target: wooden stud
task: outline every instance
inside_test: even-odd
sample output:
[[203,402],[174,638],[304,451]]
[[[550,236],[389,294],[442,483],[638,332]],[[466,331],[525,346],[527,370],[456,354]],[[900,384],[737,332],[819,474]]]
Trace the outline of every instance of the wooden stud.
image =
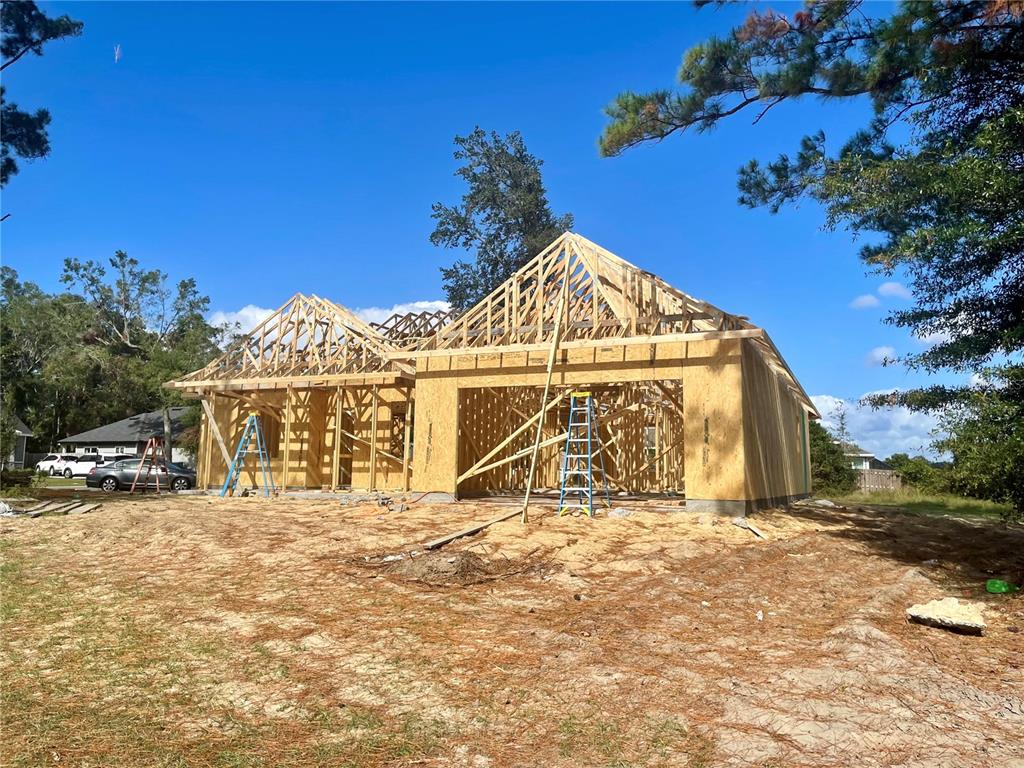
[[403,487],[404,491],[410,491],[410,458],[413,414],[414,402],[412,398],[412,387],[407,387],[406,402],[406,411],[404,427],[404,435],[402,465]]
[[492,449],[473,466],[458,478],[459,483],[484,471],[480,469],[491,459],[499,453],[530,427],[536,420],[542,419],[545,414],[564,399],[566,392],[562,392],[535,414]]
[[282,493],[287,490],[291,467],[290,459],[291,455],[291,437],[292,417],[293,407],[292,403],[293,397],[293,390],[290,386],[286,388],[285,422],[284,427],[284,445],[281,487]]
[[370,463],[370,491],[377,490],[376,485],[377,455],[377,445],[379,440],[378,433],[378,424],[379,394],[376,384],[372,389],[371,408],[371,426]]
[[212,420],[204,409],[201,422],[202,429],[201,442],[202,449],[201,466],[201,473],[197,480],[200,487],[205,490],[209,487],[212,455],[212,430],[210,424]]
[[335,392],[334,434],[333,439],[332,464],[331,484],[332,490],[338,490],[339,486],[339,476],[341,453],[341,440],[343,388],[339,386]]

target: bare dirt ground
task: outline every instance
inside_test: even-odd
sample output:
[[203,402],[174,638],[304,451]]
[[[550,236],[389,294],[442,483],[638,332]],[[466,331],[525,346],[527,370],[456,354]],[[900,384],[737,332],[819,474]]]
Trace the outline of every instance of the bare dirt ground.
[[[3,520],[2,764],[13,766],[670,766],[1024,766],[1024,597],[987,595],[982,584],[989,576],[1017,578],[1024,569],[1024,530],[987,522],[864,511],[794,508],[753,517],[767,541],[718,518],[642,510],[622,519],[536,517],[526,526],[507,521],[423,558],[394,559],[419,543],[508,509],[485,504],[413,505],[401,513],[330,500],[175,498],[125,500],[121,496],[88,516]],[[981,638],[906,623],[907,605],[949,595],[985,601],[989,627]]]

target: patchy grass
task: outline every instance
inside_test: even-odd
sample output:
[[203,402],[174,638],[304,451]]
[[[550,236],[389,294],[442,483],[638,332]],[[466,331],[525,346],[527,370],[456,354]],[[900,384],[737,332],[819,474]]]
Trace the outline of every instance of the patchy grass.
[[67,478],[60,476],[44,476],[42,481],[39,487],[50,488],[85,488],[85,477],[77,477]]
[[252,653],[166,623],[157,625],[133,615],[134,602],[147,597],[143,588],[104,594],[104,584],[75,582],[47,573],[43,561],[23,546],[0,539],[0,618],[4,626],[0,699],[0,728],[5,734],[3,765],[16,768],[63,762],[74,765],[201,766],[260,768],[267,766],[370,766],[419,761],[435,752],[445,730],[442,724],[413,715],[387,718],[364,705],[344,705],[308,711],[282,695],[276,700],[254,700],[243,692],[282,677],[281,666],[256,647]]
[[962,517],[1000,518],[1011,510],[1011,505],[947,494],[924,494],[912,488],[896,491],[878,491],[863,493],[859,492],[830,499],[837,503],[848,505],[869,505],[873,507],[898,509],[913,513],[929,515],[949,515]]
[[[493,768],[598,766],[624,768],[821,765],[968,764],[981,752],[993,767],[1011,766],[1024,717],[1018,685],[1024,602],[983,592],[990,574],[1015,578],[1024,550],[1024,530],[955,517],[801,507],[759,515],[765,540],[718,518],[636,510],[627,518],[560,518],[547,510],[526,526],[511,521],[444,549],[446,562],[473,551],[500,577],[472,583],[404,578],[384,560],[449,530],[495,516],[502,507],[482,504],[411,504],[400,514],[369,504],[339,506],[336,499],[234,498],[154,495],[105,497],[102,509],[86,515],[0,520],[0,725],[3,766],[67,765],[214,768],[382,767]],[[952,593],[987,602],[988,631],[972,638],[906,623],[905,606]]]
[[597,710],[582,714],[570,714],[558,722],[558,745],[560,757],[569,758],[576,764],[614,768],[652,767],[678,763],[679,757],[686,756],[686,768],[701,768],[708,765],[714,750],[712,741],[689,730],[674,718],[654,719],[648,717],[625,724],[602,716]]
[[36,474],[30,485],[4,485],[0,490],[0,498],[8,498],[15,499],[22,498],[37,497],[41,491],[48,489],[86,489],[85,477],[69,478]]

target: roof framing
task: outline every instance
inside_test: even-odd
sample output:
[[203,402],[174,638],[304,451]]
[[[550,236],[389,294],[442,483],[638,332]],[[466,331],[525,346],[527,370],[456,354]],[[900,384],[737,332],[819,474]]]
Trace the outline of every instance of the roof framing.
[[[461,316],[449,311],[396,314],[379,324],[368,324],[341,305],[314,295],[297,294],[210,364],[166,385],[187,392],[278,389],[287,387],[358,386],[408,382],[415,378],[415,359],[547,350],[560,324],[559,348],[623,346],[717,339],[747,339],[812,414],[819,413],[766,332],[742,316],[734,315],[685,293],[578,234],[567,231],[481,301]],[[565,286],[566,301],[558,302]]]
[[437,310],[394,314],[381,323],[371,323],[372,328],[392,343],[405,349],[419,349],[432,337],[453,320],[459,314],[454,310]]
[[399,348],[373,328],[344,307],[315,295],[307,296],[297,292],[288,301],[245,336],[231,345],[226,352],[203,368],[168,384],[172,387],[189,390],[204,389],[262,389],[290,386],[311,386],[348,383],[382,383],[413,378],[412,364],[389,358]]
[[392,359],[412,360],[416,358],[494,354],[549,349],[555,331],[559,296],[568,279],[567,298],[563,311],[559,347],[626,346],[666,342],[740,338],[749,339],[765,360],[813,415],[819,413],[766,332],[742,316],[735,315],[685,293],[578,234],[566,231],[478,304],[422,342],[415,350],[407,349],[390,353]]

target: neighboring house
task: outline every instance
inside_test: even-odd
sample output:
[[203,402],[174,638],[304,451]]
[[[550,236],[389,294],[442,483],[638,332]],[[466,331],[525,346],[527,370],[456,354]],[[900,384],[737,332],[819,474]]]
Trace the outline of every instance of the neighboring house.
[[873,454],[866,451],[856,444],[848,442],[835,441],[841,448],[845,456],[850,462],[853,469],[858,471],[873,470],[892,470],[891,466],[884,461],[880,460]]
[[[163,410],[137,415],[75,435],[69,436],[57,442],[63,452],[79,454],[117,454],[142,455],[150,438],[163,436]],[[182,419],[188,408],[183,406],[170,408],[172,435],[172,441],[176,441],[184,429]],[[173,444],[171,460],[176,463],[190,463],[190,456]]]
[[26,449],[26,442],[27,438],[32,436],[30,429],[15,415],[11,415],[15,430],[15,444],[14,449],[10,456],[3,458],[2,464],[4,469],[20,469],[24,468]]
[[843,451],[844,455],[857,473],[858,488],[862,491],[891,490],[899,490],[902,486],[902,478],[889,464],[875,457],[875,455],[863,449],[855,443],[835,441]]

